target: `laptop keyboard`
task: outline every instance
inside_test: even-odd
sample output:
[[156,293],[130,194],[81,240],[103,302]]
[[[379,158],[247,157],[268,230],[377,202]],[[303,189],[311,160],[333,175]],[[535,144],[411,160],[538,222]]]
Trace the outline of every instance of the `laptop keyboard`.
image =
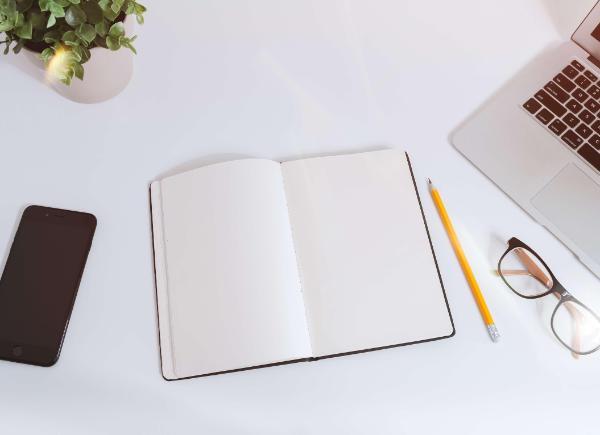
[[588,70],[577,60],[574,60],[560,72],[531,98],[524,103],[523,107],[553,134],[591,166],[600,172],[600,82],[597,75]]

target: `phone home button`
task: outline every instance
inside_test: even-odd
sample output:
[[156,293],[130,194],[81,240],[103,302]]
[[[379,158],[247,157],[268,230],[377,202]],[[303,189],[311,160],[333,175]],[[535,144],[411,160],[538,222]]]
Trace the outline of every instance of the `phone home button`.
[[15,345],[14,347],[13,345],[12,352],[13,356],[18,357],[22,356],[23,352],[23,348],[21,346]]

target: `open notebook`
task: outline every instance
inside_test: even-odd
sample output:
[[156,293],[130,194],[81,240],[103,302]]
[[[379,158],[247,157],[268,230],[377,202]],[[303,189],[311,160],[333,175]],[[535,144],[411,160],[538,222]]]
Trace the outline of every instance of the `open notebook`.
[[304,360],[309,360],[453,336],[454,328],[407,155],[394,149],[364,153],[298,160],[281,163],[262,159],[247,159],[211,165],[163,179],[151,184],[151,198],[160,343],[163,376],[170,380]]

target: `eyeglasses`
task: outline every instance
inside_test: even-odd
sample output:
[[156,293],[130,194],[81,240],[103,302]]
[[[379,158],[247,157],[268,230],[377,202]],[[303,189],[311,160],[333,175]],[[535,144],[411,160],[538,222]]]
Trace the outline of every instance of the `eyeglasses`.
[[597,351],[600,347],[600,318],[587,307],[574,297],[560,284],[541,257],[525,244],[516,238],[511,238],[508,243],[508,249],[501,257],[498,264],[498,273],[510,289],[519,296],[528,299],[535,299],[544,297],[552,294],[558,299],[558,303],[552,314],[551,321],[551,328],[558,341],[576,355],[585,355]]

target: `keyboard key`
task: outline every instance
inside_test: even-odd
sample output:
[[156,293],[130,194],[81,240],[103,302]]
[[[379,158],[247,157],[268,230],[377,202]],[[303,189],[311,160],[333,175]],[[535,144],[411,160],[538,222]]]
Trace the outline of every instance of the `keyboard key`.
[[576,133],[571,130],[569,130],[561,136],[562,140],[573,149],[577,149],[583,142],[583,139],[576,134]]
[[580,124],[579,127],[576,128],[576,133],[585,139],[587,139],[592,133],[592,129],[584,124]]
[[579,88],[574,91],[573,91],[572,95],[578,102],[583,103],[588,97],[587,93],[582,90],[582,89]]
[[578,150],[578,153],[597,170],[600,171],[600,153],[596,152],[588,143]]
[[562,70],[562,71],[567,77],[571,79],[575,79],[579,74],[579,71],[572,66],[573,65],[569,65]]
[[529,113],[534,114],[539,110],[542,106],[538,101],[533,98],[530,98],[523,106]]
[[[567,129],[567,125],[564,123],[559,119],[555,119],[552,123],[548,125],[548,128],[557,135],[559,136]],[[590,132],[591,134],[591,129]]]
[[[567,113],[563,118],[563,120],[569,127],[573,128],[577,126],[580,122],[579,118],[578,118],[573,114],[571,113]],[[599,125],[600,125],[600,121],[596,121]]]
[[595,85],[592,85],[587,91],[589,95],[595,99],[596,99],[600,98],[600,88]]
[[597,118],[590,112],[586,109],[583,110],[583,111],[579,113],[578,117],[584,122],[589,125],[590,124]]
[[581,87],[582,89],[586,89],[591,85],[591,81],[582,75],[580,75],[576,80],[575,78],[575,83]]
[[557,116],[561,117],[566,113],[567,109],[558,102],[558,101],[551,96],[544,90],[540,90],[535,94],[535,98],[540,102],[548,109]]
[[537,119],[544,124],[548,124],[554,117],[552,113],[548,110],[544,108],[539,112],[536,116]]
[[591,72],[587,70],[582,74],[584,74],[586,78],[587,78],[592,82],[596,82],[598,78],[597,77],[596,75],[595,75]]
[[555,98],[562,103],[565,103],[569,98],[569,94],[566,92],[553,82],[548,82],[544,88],[547,92]]
[[600,150],[600,135],[596,134],[593,135],[588,141],[588,143],[592,145],[596,150]]
[[594,114],[596,114],[597,111],[600,110],[600,103],[591,98],[587,100],[587,101],[584,105],[588,110]]
[[592,127],[593,130],[600,134],[600,120],[598,120],[594,122],[591,127]]
[[575,60],[574,59],[571,63],[572,66],[574,67],[579,71],[583,71],[585,69],[583,65],[577,61]]
[[590,124],[595,120],[595,116],[590,112],[586,109],[584,109],[578,116],[580,117],[579,118],[587,124],[589,125]]
[[572,92],[576,87],[576,85],[569,79],[564,75],[560,73],[556,76],[555,76],[553,80],[562,88],[568,92]]
[[572,112],[576,114],[584,107],[572,98],[566,105],[567,108]]

